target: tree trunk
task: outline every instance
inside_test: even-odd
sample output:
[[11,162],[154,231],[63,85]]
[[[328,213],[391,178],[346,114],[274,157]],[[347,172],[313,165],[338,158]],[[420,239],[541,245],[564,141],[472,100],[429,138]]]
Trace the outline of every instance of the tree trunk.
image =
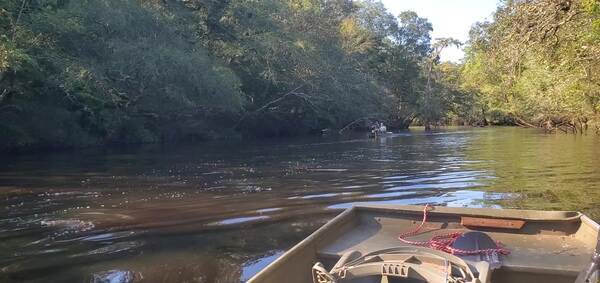
[[514,119],[517,124],[518,125],[522,127],[536,128],[538,127],[528,122],[513,114],[514,115],[511,115]]
[[485,127],[489,126],[489,122],[487,120],[485,110],[484,108],[481,109],[482,113],[482,122],[484,127]]

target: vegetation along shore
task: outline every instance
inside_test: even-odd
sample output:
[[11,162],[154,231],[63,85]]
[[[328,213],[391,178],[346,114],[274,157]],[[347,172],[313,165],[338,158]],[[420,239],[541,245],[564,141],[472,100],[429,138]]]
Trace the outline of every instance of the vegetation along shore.
[[[491,20],[473,25],[468,42],[431,38],[432,24],[410,10],[394,16],[379,1],[319,0],[212,1],[204,0],[173,1],[93,0],[0,0],[0,150],[52,147],[74,147],[115,143],[146,143],[212,139],[228,137],[279,137],[318,133],[325,128],[337,130],[361,125],[360,121],[383,120],[392,129],[403,129],[416,124],[428,127],[450,124],[484,125],[495,124],[542,127],[550,131],[577,133],[600,130],[600,5],[597,0],[556,1],[501,1]],[[440,51],[451,45],[465,46],[466,56],[460,63],[439,62]]]

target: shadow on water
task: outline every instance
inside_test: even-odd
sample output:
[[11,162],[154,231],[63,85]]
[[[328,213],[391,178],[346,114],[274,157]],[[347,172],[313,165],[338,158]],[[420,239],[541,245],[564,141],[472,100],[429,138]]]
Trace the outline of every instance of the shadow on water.
[[11,156],[0,168],[0,282],[88,281],[107,274],[153,282],[243,282],[343,209],[357,203],[432,204],[453,206],[583,210],[598,219],[600,213],[595,205],[600,198],[600,159],[596,153],[600,140],[593,136],[545,135],[535,131],[509,128],[486,129],[449,129],[433,133],[414,131],[382,139],[319,139],[237,144],[206,144],[166,147],[151,146],[133,149],[97,149],[55,154]]

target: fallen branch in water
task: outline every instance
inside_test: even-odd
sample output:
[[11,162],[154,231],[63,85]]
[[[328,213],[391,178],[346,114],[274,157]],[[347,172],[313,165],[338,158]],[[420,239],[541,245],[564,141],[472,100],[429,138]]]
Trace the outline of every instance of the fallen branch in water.
[[516,124],[522,127],[531,128],[536,128],[539,126],[536,126],[528,122],[517,116],[513,114],[511,115],[515,121]]
[[347,129],[351,126],[355,124],[364,120],[368,120],[374,117],[370,116],[368,117],[363,117],[355,120],[345,126],[338,131],[339,134],[341,134]]

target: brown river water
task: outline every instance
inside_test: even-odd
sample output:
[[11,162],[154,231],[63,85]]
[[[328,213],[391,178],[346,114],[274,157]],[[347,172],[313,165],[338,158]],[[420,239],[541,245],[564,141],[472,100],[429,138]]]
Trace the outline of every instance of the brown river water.
[[535,130],[508,128],[467,129],[453,128],[426,133],[419,129],[376,140],[361,138],[324,138],[236,143],[202,143],[193,145],[157,146],[113,149],[90,149],[57,153],[1,156],[0,177],[0,282],[93,282],[110,271],[119,270],[137,282],[243,282],[282,253],[344,209],[358,202],[398,204],[428,204],[455,206],[571,210],[580,210],[600,221],[600,137],[543,133]]

